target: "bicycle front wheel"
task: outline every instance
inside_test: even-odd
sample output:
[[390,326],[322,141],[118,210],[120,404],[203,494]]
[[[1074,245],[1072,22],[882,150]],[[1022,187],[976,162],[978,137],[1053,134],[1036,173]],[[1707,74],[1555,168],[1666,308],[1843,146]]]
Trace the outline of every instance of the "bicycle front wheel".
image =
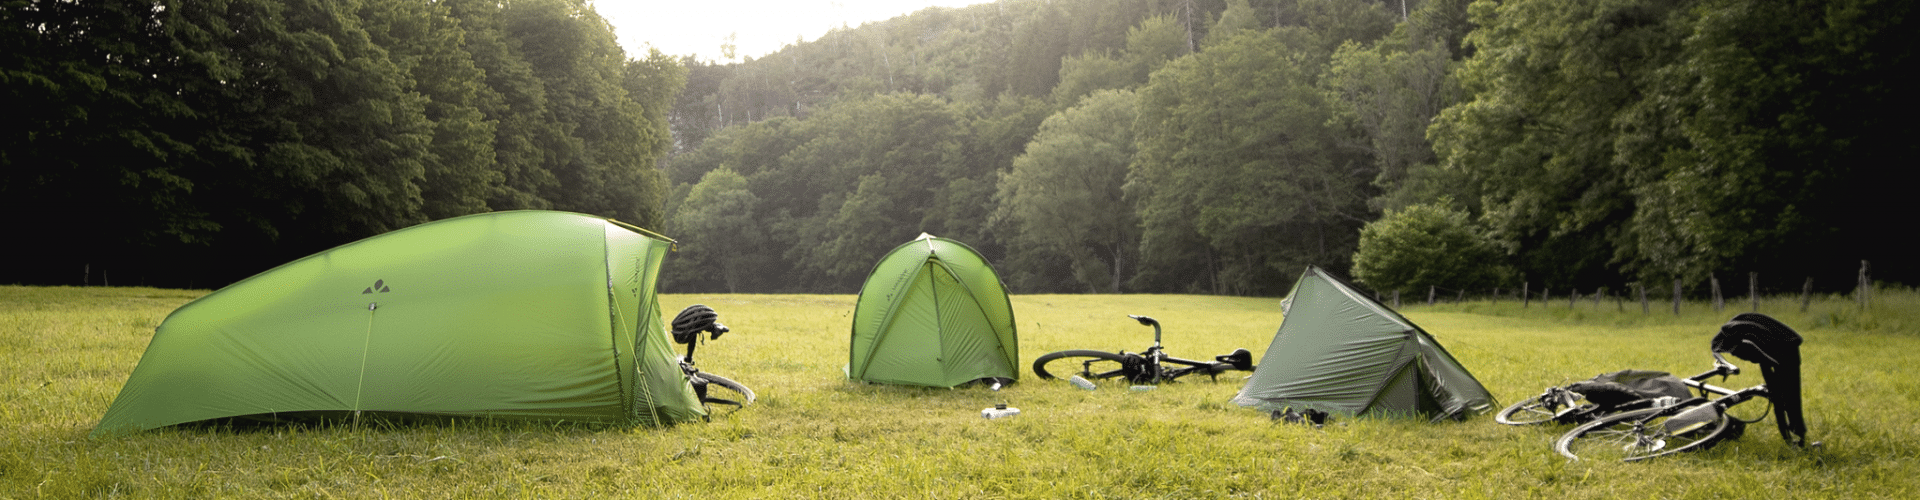
[[1555,450],[1562,455],[1575,460],[1618,460],[1631,462],[1684,452],[1708,449],[1722,439],[1736,436],[1743,423],[1729,417],[1722,411],[1713,411],[1711,417],[1692,425],[1669,425],[1674,418],[1709,402],[1679,407],[1642,409],[1610,415],[1582,425],[1561,436],[1555,443]]
[[1042,379],[1060,378],[1077,375],[1087,379],[1094,380],[1131,375],[1122,356],[1114,353],[1090,350],[1068,350],[1046,354],[1037,359],[1033,364],[1033,372]]
[[702,372],[697,375],[705,382],[706,394],[712,394],[711,389],[715,387],[720,387],[737,394],[740,399],[736,400],[702,394],[702,403],[717,404],[724,404],[742,407],[755,401],[756,397],[755,393],[744,385],[726,378],[710,373]]

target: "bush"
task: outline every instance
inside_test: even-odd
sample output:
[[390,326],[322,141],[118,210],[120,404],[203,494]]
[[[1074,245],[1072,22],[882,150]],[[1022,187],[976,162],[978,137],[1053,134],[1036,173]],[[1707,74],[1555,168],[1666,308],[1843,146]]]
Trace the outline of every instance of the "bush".
[[1384,217],[1363,226],[1354,259],[1353,278],[1377,290],[1417,290],[1430,286],[1458,289],[1491,286],[1511,271],[1502,263],[1503,255],[1479,227],[1470,221],[1467,212],[1452,209],[1443,203],[1412,205],[1398,211],[1388,211]]

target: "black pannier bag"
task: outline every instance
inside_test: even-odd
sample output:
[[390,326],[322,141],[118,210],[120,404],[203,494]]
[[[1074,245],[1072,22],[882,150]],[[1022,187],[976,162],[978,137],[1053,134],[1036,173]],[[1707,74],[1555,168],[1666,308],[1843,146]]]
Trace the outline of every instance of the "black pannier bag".
[[1599,375],[1590,380],[1569,384],[1567,389],[1581,394],[1590,403],[1603,410],[1617,408],[1632,402],[1667,397],[1683,400],[1691,397],[1688,387],[1678,378],[1665,371],[1635,370],[1624,370]]
[[1768,390],[1767,396],[1772,403],[1776,422],[1783,438],[1796,445],[1805,445],[1805,424],[1802,413],[1799,345],[1804,341],[1799,334],[1776,319],[1757,313],[1743,313],[1726,322],[1710,343],[1713,352],[1730,354],[1741,359],[1758,365]]

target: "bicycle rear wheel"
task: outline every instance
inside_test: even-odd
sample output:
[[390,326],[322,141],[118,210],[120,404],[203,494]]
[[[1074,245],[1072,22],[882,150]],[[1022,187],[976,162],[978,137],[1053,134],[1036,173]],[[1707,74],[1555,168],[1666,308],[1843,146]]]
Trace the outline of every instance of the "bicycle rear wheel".
[[1043,355],[1033,363],[1033,372],[1042,379],[1060,378],[1077,375],[1087,379],[1095,380],[1116,377],[1131,377],[1132,371],[1138,369],[1128,367],[1125,362],[1125,358],[1118,354],[1108,352],[1089,350],[1066,350]]
[[[1555,422],[1556,418],[1569,411],[1580,411],[1579,407],[1586,403],[1578,394],[1551,388],[1547,393],[1520,401],[1498,412],[1495,417],[1498,423],[1519,426],[1541,424]],[[1572,397],[1561,396],[1558,392]]]
[[1637,410],[1610,415],[1582,425],[1561,436],[1555,443],[1555,450],[1562,455],[1575,460],[1618,460],[1631,462],[1684,452],[1708,449],[1721,440],[1737,436],[1744,423],[1727,417],[1724,411],[1712,410],[1712,415],[1692,425],[1672,425],[1680,429],[1669,429],[1671,421],[1688,411],[1712,403],[1700,403],[1695,405]]

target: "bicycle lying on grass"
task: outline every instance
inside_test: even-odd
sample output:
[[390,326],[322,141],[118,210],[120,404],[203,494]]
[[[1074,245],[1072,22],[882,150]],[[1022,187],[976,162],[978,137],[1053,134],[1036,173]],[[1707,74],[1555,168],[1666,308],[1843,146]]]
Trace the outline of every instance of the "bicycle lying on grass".
[[[709,339],[716,339],[731,329],[717,322],[718,313],[708,306],[697,304],[683,309],[673,320],[671,330],[674,342],[687,345],[687,354],[679,359],[679,365],[702,404],[724,404],[738,408],[753,403],[756,397],[753,391],[740,383],[712,373],[704,372],[695,366],[693,355],[701,333],[711,333]],[[717,386],[737,394],[738,400],[709,396],[709,388]]]
[[[1729,414],[1729,409],[1757,398],[1767,398],[1783,440],[1794,446],[1807,446],[1805,424],[1801,409],[1798,345],[1803,341],[1796,332],[1771,317],[1755,313],[1743,313],[1723,326],[1710,345],[1715,362],[1714,369],[1684,380],[1685,385],[1701,391],[1701,396],[1668,405],[1621,412],[1598,418],[1573,429],[1556,440],[1555,451],[1572,459],[1615,459],[1633,461],[1710,448],[1719,442],[1740,437],[1746,425],[1764,419],[1742,420]],[[1740,373],[1740,369],[1722,357],[1723,352],[1760,366],[1765,384],[1736,390],[1714,386],[1703,381],[1715,376],[1726,377]]]
[[1033,365],[1033,371],[1042,379],[1058,378],[1055,374],[1076,375],[1091,380],[1122,378],[1135,384],[1154,384],[1164,381],[1171,381],[1188,375],[1204,373],[1217,381],[1218,374],[1230,370],[1252,371],[1255,367],[1250,352],[1245,349],[1236,349],[1229,354],[1217,356],[1213,362],[1182,359],[1167,355],[1161,344],[1162,331],[1158,321],[1148,316],[1128,315],[1141,324],[1154,327],[1154,344],[1144,352],[1135,354],[1123,351],[1116,353],[1092,350],[1067,350],[1050,353],[1037,358]]

